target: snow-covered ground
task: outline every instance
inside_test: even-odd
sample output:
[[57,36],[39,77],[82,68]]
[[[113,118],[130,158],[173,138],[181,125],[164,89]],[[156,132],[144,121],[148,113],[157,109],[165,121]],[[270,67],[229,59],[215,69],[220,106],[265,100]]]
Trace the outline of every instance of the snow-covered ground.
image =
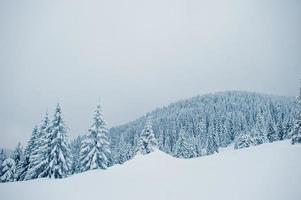
[[177,159],[158,151],[145,156],[138,155],[132,160],[122,165],[115,166],[107,170],[97,170],[91,171],[60,180],[39,179],[25,182],[9,183],[0,184],[0,198],[4,200],[16,199],[41,200],[53,199],[57,200],[62,199],[102,199],[106,200],[113,199],[132,199],[154,200],[165,199],[174,200],[179,199],[184,200],[227,199],[274,200],[278,199],[289,200],[300,199],[301,195],[301,145],[290,145],[288,141],[270,144],[266,144],[246,149],[229,151],[209,156],[187,160]]

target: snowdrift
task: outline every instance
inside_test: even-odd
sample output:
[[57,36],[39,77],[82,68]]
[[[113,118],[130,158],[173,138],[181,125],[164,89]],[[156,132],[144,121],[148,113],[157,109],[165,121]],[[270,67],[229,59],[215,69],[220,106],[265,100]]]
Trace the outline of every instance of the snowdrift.
[[181,200],[229,199],[272,200],[280,199],[287,200],[300,199],[301,193],[300,187],[301,185],[301,145],[290,145],[288,141],[268,144],[240,150],[226,151],[214,155],[191,159],[187,160],[174,158],[162,152],[157,151],[145,156],[139,155],[132,160],[122,165],[115,166],[106,170],[96,170],[72,176],[68,178],[59,180],[41,179],[23,182],[7,183],[0,184],[0,195],[2,200],[19,199],[37,200],[82,199],[125,199],[162,200],[160,199]]

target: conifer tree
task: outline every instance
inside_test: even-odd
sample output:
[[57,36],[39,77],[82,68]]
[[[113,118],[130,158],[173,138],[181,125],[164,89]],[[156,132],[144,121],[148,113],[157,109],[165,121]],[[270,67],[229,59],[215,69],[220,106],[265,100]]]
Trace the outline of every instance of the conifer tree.
[[153,131],[152,126],[151,118],[149,117],[148,117],[145,125],[140,136],[139,143],[138,141],[138,146],[139,152],[143,155],[149,154],[149,153],[153,152],[157,144],[157,140],[156,139]]
[[8,158],[4,160],[2,164],[1,181],[4,182],[11,182],[15,180],[15,173],[16,169],[15,162],[12,158]]
[[[0,178],[2,174],[2,164],[7,157],[6,154],[5,154],[3,149],[1,149],[0,154]],[[1,183],[1,178],[0,181]]]
[[22,181],[26,179],[25,178],[28,172],[28,170],[30,166],[30,157],[35,148],[35,141],[37,137],[38,133],[38,129],[37,126],[35,126],[32,132],[30,139],[28,140],[26,148],[25,148],[23,156],[17,167],[16,178],[18,181]]
[[[301,142],[301,93],[300,95],[297,97],[298,109],[298,114],[296,119],[295,124],[292,131],[291,142],[293,145],[296,144],[300,144]],[[301,92],[300,90],[300,94]]]
[[73,175],[74,174],[79,173],[81,171],[80,156],[81,143],[83,139],[83,137],[79,136],[71,143],[71,151],[73,156],[72,157],[72,165],[71,170]]
[[279,140],[283,140],[285,135],[283,134],[285,134],[284,131],[282,123],[278,122],[276,127],[277,131],[277,139]]
[[189,140],[188,135],[182,127],[179,132],[179,137],[176,144],[175,155],[178,158],[190,158],[194,157],[194,150],[192,140]]
[[49,165],[50,147],[50,143],[49,139],[50,133],[50,123],[48,115],[48,113],[46,113],[44,118],[41,123],[40,128],[38,132],[37,138],[35,142],[35,147],[32,152],[29,161],[30,163],[28,171],[25,178],[27,180],[44,177],[47,177],[49,172]]
[[212,133],[208,135],[207,140],[206,149],[207,155],[211,155],[212,154],[220,152],[218,150],[218,146],[219,148],[218,143],[216,137],[216,132],[214,131],[212,126],[210,126],[210,131],[208,132]]
[[17,166],[21,160],[23,156],[23,149],[20,142],[17,144],[17,146],[14,151],[11,157],[12,157],[12,158],[15,162],[16,167]]
[[241,134],[239,135],[238,135],[235,141],[235,143],[234,148],[237,149],[246,148],[250,147],[253,143],[252,144],[252,139],[250,135],[248,134]]
[[268,123],[267,134],[267,138],[270,143],[275,142],[273,141],[277,141],[278,137],[278,136],[274,128],[274,126],[272,122],[270,122]]
[[111,153],[107,136],[107,130],[105,121],[101,111],[101,106],[99,105],[98,104],[93,118],[93,122],[87,134],[85,139],[82,141],[80,155],[81,171],[85,171],[95,169],[102,168],[100,169],[105,169],[108,167],[109,163],[109,157]]
[[55,110],[54,118],[51,124],[51,131],[49,139],[50,139],[50,145],[49,166],[49,170],[48,177],[51,178],[62,178],[68,176],[70,171],[71,165],[71,157],[70,148],[67,139],[67,129],[63,120],[61,109],[60,105],[58,103],[57,106]]

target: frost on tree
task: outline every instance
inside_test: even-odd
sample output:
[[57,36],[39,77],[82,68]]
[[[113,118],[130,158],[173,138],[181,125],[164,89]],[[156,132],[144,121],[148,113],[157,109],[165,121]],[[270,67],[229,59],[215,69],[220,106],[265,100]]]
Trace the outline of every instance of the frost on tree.
[[36,139],[34,143],[35,143],[35,148],[33,149],[29,159],[30,164],[29,167],[28,172],[25,178],[27,180],[33,179],[36,178],[47,177],[49,172],[49,164],[50,148],[49,144],[50,128],[50,123],[48,115],[48,113],[47,112],[44,118],[41,123],[39,131]]
[[51,124],[51,131],[49,139],[50,139],[50,145],[49,166],[49,172],[48,177],[53,178],[62,178],[67,176],[71,167],[71,155],[68,142],[67,141],[67,129],[65,125],[62,117],[61,108],[59,104],[58,104],[55,111],[54,118]]
[[93,118],[93,122],[91,127],[88,131],[88,133],[83,141],[82,140],[80,155],[81,171],[85,171],[95,169],[102,168],[100,169],[105,169],[108,167],[109,163],[110,150],[109,143],[107,136],[107,132],[106,125],[104,118],[101,111],[101,107],[102,106],[98,105]]
[[149,154],[150,153],[154,151],[157,144],[157,140],[156,139],[153,131],[152,126],[151,118],[149,117],[148,117],[145,125],[142,131],[139,139],[138,148],[139,152],[143,155]]
[[296,121],[294,127],[292,131],[291,142],[293,144],[300,144],[301,142],[301,94],[299,95],[297,99],[298,103],[298,113]]
[[16,167],[15,162],[12,158],[8,158],[4,160],[2,164],[1,181],[4,182],[11,182],[15,180],[15,175]]

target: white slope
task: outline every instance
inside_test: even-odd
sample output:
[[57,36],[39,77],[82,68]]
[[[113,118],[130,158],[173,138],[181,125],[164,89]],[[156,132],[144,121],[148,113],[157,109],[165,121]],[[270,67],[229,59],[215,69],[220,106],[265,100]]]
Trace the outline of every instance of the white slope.
[[115,166],[107,170],[97,170],[91,171],[59,180],[40,179],[25,182],[9,183],[0,184],[0,199],[6,200],[15,199],[37,200],[82,199],[101,199],[106,200],[117,199],[128,199],[159,200],[163,199],[176,200],[178,199],[183,200],[229,199],[234,200],[238,199],[261,200],[274,200],[278,199],[285,200],[299,200],[301,196],[301,163],[300,159],[301,151],[301,145],[290,145],[287,141],[263,145],[246,149],[229,151],[224,151],[223,153],[187,160],[177,159],[158,151],[145,156],[140,155],[128,162],[122,165]]

